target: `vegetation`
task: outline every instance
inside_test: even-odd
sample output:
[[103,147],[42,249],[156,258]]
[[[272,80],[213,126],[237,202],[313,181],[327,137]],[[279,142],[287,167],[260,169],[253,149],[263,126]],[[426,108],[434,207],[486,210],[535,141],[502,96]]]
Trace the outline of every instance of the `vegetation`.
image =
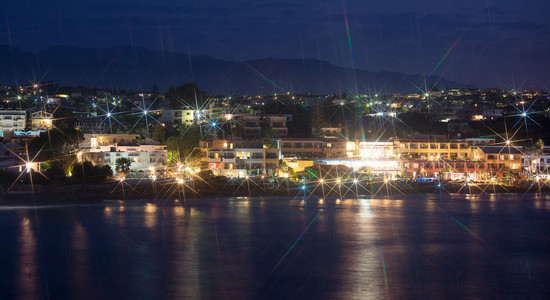
[[202,91],[198,87],[195,83],[187,83],[183,85],[176,87],[170,87],[166,95],[166,99],[168,99],[171,108],[177,108],[183,106],[188,106],[196,108],[203,108],[205,105],[208,98],[206,92]]
[[327,124],[325,120],[326,120],[322,103],[318,101],[312,113],[311,120],[311,125],[312,133],[311,133],[313,137],[321,137],[323,133],[323,129]]
[[118,175],[123,177],[129,173],[130,172],[131,164],[131,160],[127,158],[118,158],[115,163],[115,170]]
[[71,173],[72,180],[80,180],[93,183],[102,182],[106,181],[108,177],[112,176],[112,172],[111,167],[107,165],[99,166],[94,166],[90,161],[86,161],[82,163],[77,163],[73,165]]
[[67,154],[73,152],[76,146],[83,138],[81,133],[73,127],[64,122],[61,122],[54,128],[46,132],[41,133],[39,137],[32,139],[28,145],[29,154],[38,153],[36,160],[40,161],[57,160],[63,160]]

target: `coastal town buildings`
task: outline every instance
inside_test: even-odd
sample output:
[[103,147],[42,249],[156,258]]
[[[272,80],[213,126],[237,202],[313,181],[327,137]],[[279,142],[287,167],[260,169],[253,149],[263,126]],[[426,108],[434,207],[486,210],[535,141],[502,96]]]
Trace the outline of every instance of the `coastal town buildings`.
[[141,139],[140,135],[130,134],[104,134],[100,135],[90,134],[84,134],[84,139],[80,146],[77,159],[80,161],[89,161],[96,165],[109,165],[113,171],[116,169],[116,160],[120,158],[126,158],[131,160],[131,171],[130,176],[134,176],[143,175],[152,168],[159,172],[163,172],[168,167],[168,154],[165,146],[156,141],[149,139]]
[[161,121],[164,123],[170,123],[180,125],[190,126],[199,120],[200,115],[201,117],[201,112],[197,110],[192,109],[189,107],[184,107],[180,109],[163,109],[162,112]]
[[4,132],[23,131],[26,126],[26,110],[0,110],[0,135],[3,136]]
[[522,171],[522,153],[520,148],[508,145],[503,146],[486,146],[481,149],[484,155],[484,159],[487,166],[486,170],[489,176],[500,178],[506,178],[519,177]]
[[31,126],[32,130],[48,130],[52,128],[53,126],[53,114],[44,110],[38,110],[40,111],[33,112],[31,115]]
[[252,140],[230,139],[228,140],[222,140],[202,141],[200,149],[204,154],[203,158],[206,164],[206,167],[216,175],[231,177],[244,177],[250,174],[276,174],[279,167],[279,149],[274,149],[266,148],[261,140]]
[[167,153],[166,146],[158,145],[144,145],[122,146],[114,144],[109,145],[104,145],[88,149],[84,149],[79,156],[79,160],[84,161],[89,161],[96,165],[109,165],[112,170],[116,170],[116,161],[120,158],[128,158],[131,162],[131,171],[130,175],[138,176],[147,174],[152,167],[157,172],[163,172],[167,167]]

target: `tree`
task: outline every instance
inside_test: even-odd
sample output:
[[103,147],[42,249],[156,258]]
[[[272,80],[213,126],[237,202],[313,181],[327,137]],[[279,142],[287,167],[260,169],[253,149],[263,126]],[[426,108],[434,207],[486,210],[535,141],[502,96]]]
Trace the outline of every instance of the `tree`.
[[323,129],[327,124],[327,123],[325,119],[324,108],[321,102],[322,101],[318,101],[312,112],[313,114],[311,118],[311,123],[312,133],[313,137],[321,137],[323,133]]
[[206,92],[199,89],[195,83],[187,83],[182,86],[174,87],[170,87],[167,93],[166,92],[166,97],[169,101],[171,108],[177,108],[185,105],[190,106],[196,109],[201,109],[205,104],[208,98]]
[[537,142],[533,143],[530,145],[524,147],[524,155],[527,156],[528,165],[528,169],[530,173],[535,174],[539,172],[540,157],[543,155],[544,143],[540,138]]
[[166,133],[166,129],[165,126],[161,125],[162,124],[157,123],[154,128],[153,134],[152,136],[153,140],[159,141],[159,142],[163,143],[165,140]]
[[124,176],[130,172],[131,162],[131,160],[127,158],[118,158],[116,161],[116,167],[115,169],[116,173],[120,175],[120,176]]
[[271,149],[275,149],[277,148],[277,144],[275,139],[272,138],[276,135],[275,134],[272,128],[265,128],[263,129],[262,130],[262,137],[263,143],[267,148]]
[[173,151],[179,153],[180,157],[184,158],[188,156],[192,153],[195,148],[199,146],[199,143],[202,137],[201,133],[201,129],[196,125],[190,125],[192,126],[182,128],[181,132],[177,133],[177,135],[168,137],[165,142],[169,151]]
[[29,155],[35,156],[38,152],[37,160],[41,161],[54,160],[58,160],[62,157],[66,156],[71,149],[75,149],[81,139],[82,141],[82,134],[74,128],[63,122],[61,122],[56,127],[46,132],[41,133],[39,137],[32,139],[28,145]]
[[159,90],[157,85],[156,82],[153,86],[152,91],[150,91],[154,94],[158,94],[159,92]]
[[101,182],[106,181],[107,177],[112,176],[112,171],[109,165],[105,165],[101,166],[97,165],[93,165],[90,161],[85,161],[82,163],[75,163],[72,167],[71,172],[72,176],[71,176],[73,180],[80,180],[86,182]]

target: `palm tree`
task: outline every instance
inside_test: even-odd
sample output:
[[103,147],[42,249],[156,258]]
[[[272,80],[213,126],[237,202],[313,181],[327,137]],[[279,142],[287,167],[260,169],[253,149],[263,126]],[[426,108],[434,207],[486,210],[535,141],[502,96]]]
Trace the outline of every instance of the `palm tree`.
[[524,153],[527,156],[528,168],[529,173],[534,174],[538,173],[539,172],[540,164],[540,157],[542,156],[544,147],[544,143],[540,138],[538,141],[524,148]]
[[129,173],[130,171],[131,164],[131,160],[127,158],[118,158],[116,161],[116,169],[115,167],[116,172],[119,176],[123,177]]

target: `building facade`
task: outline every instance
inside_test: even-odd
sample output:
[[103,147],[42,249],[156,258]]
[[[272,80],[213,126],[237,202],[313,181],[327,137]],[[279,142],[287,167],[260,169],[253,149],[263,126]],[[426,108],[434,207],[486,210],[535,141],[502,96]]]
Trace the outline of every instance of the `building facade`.
[[0,110],[0,133],[3,137],[3,132],[6,131],[12,132],[15,131],[24,131],[26,124],[26,111],[22,110]]
[[153,169],[157,172],[163,172],[167,167],[167,153],[166,146],[154,145],[120,146],[113,144],[109,145],[103,145],[83,151],[80,159],[90,161],[95,165],[109,165],[114,172],[116,169],[116,160],[120,158],[128,158],[131,162],[131,175],[144,175],[148,172]]

